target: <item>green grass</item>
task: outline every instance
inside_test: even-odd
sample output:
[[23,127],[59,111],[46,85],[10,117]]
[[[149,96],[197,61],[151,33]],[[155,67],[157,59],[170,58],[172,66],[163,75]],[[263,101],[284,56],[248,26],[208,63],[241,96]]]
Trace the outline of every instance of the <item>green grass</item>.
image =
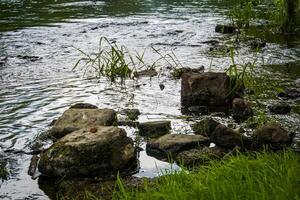
[[267,199],[269,200],[300,199],[300,166],[299,164],[300,158],[298,154],[291,151],[280,153],[258,153],[254,155],[241,155],[229,158],[223,161],[214,161],[208,166],[202,166],[197,171],[189,173],[186,171],[177,172],[172,175],[165,176],[158,179],[153,182],[145,182],[144,186],[138,189],[126,188],[119,179],[116,192],[114,194],[113,199],[146,199],[153,200],[157,199],[162,200],[186,200],[201,199],[205,200],[216,199],[234,199],[239,200],[243,199],[256,200],[256,199],[263,200]]

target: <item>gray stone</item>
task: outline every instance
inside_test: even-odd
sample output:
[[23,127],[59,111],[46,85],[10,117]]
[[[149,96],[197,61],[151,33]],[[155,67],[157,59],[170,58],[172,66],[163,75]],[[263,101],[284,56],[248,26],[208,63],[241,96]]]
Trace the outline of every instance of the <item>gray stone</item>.
[[202,135],[208,137],[210,137],[211,134],[220,123],[211,118],[206,118],[202,120],[198,122],[197,122],[191,126],[193,131],[194,131],[194,134],[198,135]]
[[50,131],[50,134],[55,138],[60,138],[66,135],[67,134],[79,129],[92,127],[95,126],[109,126],[113,125],[116,121],[116,113],[114,110],[110,109],[67,109],[63,114],[54,124]]
[[238,132],[225,126],[226,125],[219,124],[211,134],[210,136],[211,142],[212,142],[221,147],[228,148],[232,149],[237,146],[239,147],[243,147],[243,135],[242,135]]
[[235,98],[232,103],[232,116],[237,122],[241,122],[244,121],[253,116],[253,112],[251,107],[250,104],[241,98]]
[[168,156],[175,158],[178,153],[182,151],[200,147],[204,145],[208,145],[210,140],[206,137],[199,135],[194,135],[172,134],[167,134],[155,140],[148,142],[146,146],[146,150],[147,154],[155,157],[159,159],[164,158],[168,158]]
[[125,130],[116,127],[108,126],[97,126],[89,129],[81,129],[67,135],[60,139],[47,150],[41,154],[41,158],[38,167],[39,171],[44,175],[54,177],[95,177],[108,178],[115,177],[119,171],[121,175],[130,173],[137,168],[137,160],[135,150],[132,139],[126,136]]
[[169,133],[171,129],[171,122],[169,121],[154,121],[150,122],[147,122],[141,123],[138,125],[139,133],[141,136],[154,137],[161,136]]
[[260,147],[267,146],[272,149],[275,150],[283,149],[284,148],[292,143],[292,139],[289,135],[287,131],[280,126],[279,124],[275,123],[268,123],[270,124],[263,125],[261,128],[257,129],[253,135],[254,144],[256,147]]
[[226,155],[227,152],[228,151],[220,147],[214,146],[216,147],[208,148],[210,147],[205,147],[197,149],[193,149],[181,152],[176,156],[176,162],[181,165],[189,167],[193,167],[200,164],[205,164],[212,160],[219,159]]

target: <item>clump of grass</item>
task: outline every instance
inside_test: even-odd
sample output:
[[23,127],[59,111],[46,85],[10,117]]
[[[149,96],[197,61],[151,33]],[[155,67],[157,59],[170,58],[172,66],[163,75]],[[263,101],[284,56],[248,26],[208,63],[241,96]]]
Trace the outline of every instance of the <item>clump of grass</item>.
[[234,50],[232,47],[230,50],[230,56],[232,64],[229,67],[226,71],[227,74],[230,78],[230,84],[231,90],[227,96],[230,97],[236,94],[240,89],[245,87],[249,89],[254,89],[258,86],[255,86],[255,80],[253,75],[255,66],[256,66],[257,59],[256,59],[252,62],[248,62],[245,64],[238,64],[235,62],[234,55]]
[[182,67],[174,52],[163,54],[157,49],[151,46],[151,50],[155,52],[159,57],[159,58],[150,64],[145,63],[145,53],[147,48],[141,53],[135,52],[133,53],[128,50],[124,45],[120,45],[115,42],[111,42],[105,37],[101,37],[99,41],[98,51],[96,53],[90,54],[80,49],[77,50],[82,54],[82,58],[77,61],[73,68],[73,70],[80,68],[84,70],[84,76],[88,71],[92,71],[96,76],[96,78],[100,78],[104,77],[108,79],[111,83],[119,83],[122,85],[124,84],[126,79],[136,79],[139,75],[141,70],[156,71],[159,67],[162,73],[167,67],[165,65],[171,68],[171,70],[175,70],[179,67]]
[[145,67],[144,59],[144,51],[141,55],[137,53],[133,54],[123,45],[119,45],[115,42],[111,42],[105,37],[100,37],[99,43],[98,52],[93,54],[88,54],[82,50],[78,49],[81,53],[83,57],[79,59],[73,68],[73,70],[79,67],[84,68],[84,76],[88,70],[93,70],[97,78],[105,77],[109,79],[113,83],[119,81],[122,85],[126,79],[134,79],[137,69]]
[[208,166],[202,166],[197,171],[190,173],[183,170],[179,172],[159,178],[153,182],[145,182],[143,186],[139,189],[133,188],[128,188],[119,181],[117,189],[114,194],[113,199],[134,199],[153,200],[157,199],[162,200],[185,200],[202,199],[206,200],[215,199],[258,200],[271,200],[296,199],[300,199],[299,178],[300,168],[299,164],[300,158],[295,152],[288,151],[280,153],[258,153],[254,155],[242,155],[230,157],[223,161],[214,161]]

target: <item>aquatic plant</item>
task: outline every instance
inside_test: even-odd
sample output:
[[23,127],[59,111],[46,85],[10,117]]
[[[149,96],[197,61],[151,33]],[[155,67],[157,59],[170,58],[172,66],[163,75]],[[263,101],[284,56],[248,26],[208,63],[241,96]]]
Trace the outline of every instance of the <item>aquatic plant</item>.
[[179,67],[182,67],[174,52],[163,54],[159,50],[152,47],[150,48],[160,57],[150,64],[146,63],[144,58],[147,48],[141,53],[136,52],[132,53],[124,45],[120,45],[115,42],[111,42],[105,37],[101,37],[99,41],[98,52],[91,54],[87,53],[80,49],[78,49],[82,56],[76,63],[73,68],[73,70],[80,68],[84,70],[84,76],[90,69],[96,76],[96,78],[106,77],[110,82],[124,84],[126,79],[134,79],[138,77],[140,70],[155,70],[160,67],[162,72],[167,68],[165,65],[166,63],[171,70],[175,70]]
[[235,55],[234,50],[232,47],[230,50],[230,56],[232,64],[229,67],[226,71],[227,74],[230,78],[230,86],[231,90],[227,96],[229,97],[236,94],[238,90],[245,87],[248,88],[255,89],[254,84],[255,86],[255,80],[253,76],[255,66],[256,66],[257,59],[254,59],[253,62],[248,62],[244,64],[237,64],[235,61]]
[[119,45],[115,42],[111,42],[105,37],[101,37],[99,41],[98,52],[93,54],[89,54],[80,49],[77,50],[84,56],[78,60],[73,68],[73,70],[80,66],[85,70],[84,76],[88,70],[93,70],[97,78],[105,77],[109,79],[113,83],[119,80],[122,85],[126,79],[135,79],[135,72],[139,69],[146,66],[143,60],[144,56],[144,52],[141,54],[137,53],[133,54],[123,45]]

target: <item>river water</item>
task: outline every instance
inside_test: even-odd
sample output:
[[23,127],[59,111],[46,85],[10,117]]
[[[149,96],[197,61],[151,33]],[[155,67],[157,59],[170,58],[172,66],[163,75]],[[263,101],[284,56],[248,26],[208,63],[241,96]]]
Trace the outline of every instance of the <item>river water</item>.
[[[72,104],[80,102],[92,103],[101,108],[112,108],[118,111],[125,108],[137,108],[142,112],[139,121],[163,119],[171,120],[173,132],[178,133],[190,133],[189,122],[181,118],[180,103],[180,80],[173,80],[165,76],[157,77],[150,79],[146,77],[139,80],[140,88],[131,87],[134,83],[129,81],[126,92],[108,83],[105,79],[97,80],[84,77],[81,71],[72,71],[72,68],[81,55],[75,48],[78,48],[91,53],[97,49],[99,38],[104,36],[111,40],[127,46],[131,51],[141,51],[152,46],[164,52],[174,51],[182,64],[189,67],[197,67],[204,65],[207,69],[211,62],[207,40],[230,41],[232,38],[214,32],[214,26],[227,20],[225,14],[227,7],[218,1],[214,0],[195,1],[189,0],[182,1],[166,0],[162,1],[152,0],[134,0],[122,1],[118,0],[96,1],[53,1],[47,0],[39,1],[1,0],[0,6],[0,154],[7,162],[7,167],[10,173],[8,180],[0,182],[0,199],[48,199],[47,195],[39,188],[38,181],[33,179],[26,173],[32,156],[24,153],[30,151],[30,147],[35,138],[49,129],[49,124]],[[295,80],[299,78],[300,40],[294,40],[290,43],[269,43],[260,56],[264,56],[266,64],[281,64],[276,67],[261,68],[262,73],[270,75],[268,80],[279,87],[293,84]],[[145,150],[140,153],[140,171],[134,176],[143,177],[152,177],[167,169],[179,169],[178,166],[167,163],[146,155]],[[291,102],[294,111],[288,116],[277,116],[292,129],[297,131],[299,122],[299,103]],[[227,68],[230,62],[228,55],[215,55],[210,70],[221,71]],[[238,61],[245,62],[255,54],[246,47],[242,47],[237,57]],[[125,127],[129,135],[135,139],[135,130]],[[156,57],[150,51],[144,58],[151,61]],[[159,83],[165,84],[165,90],[160,90]],[[297,62],[289,67],[282,64]],[[267,98],[266,103],[275,101]],[[266,94],[273,93],[266,88]],[[140,145],[145,148],[145,142]],[[224,119],[228,122],[232,119]]]

